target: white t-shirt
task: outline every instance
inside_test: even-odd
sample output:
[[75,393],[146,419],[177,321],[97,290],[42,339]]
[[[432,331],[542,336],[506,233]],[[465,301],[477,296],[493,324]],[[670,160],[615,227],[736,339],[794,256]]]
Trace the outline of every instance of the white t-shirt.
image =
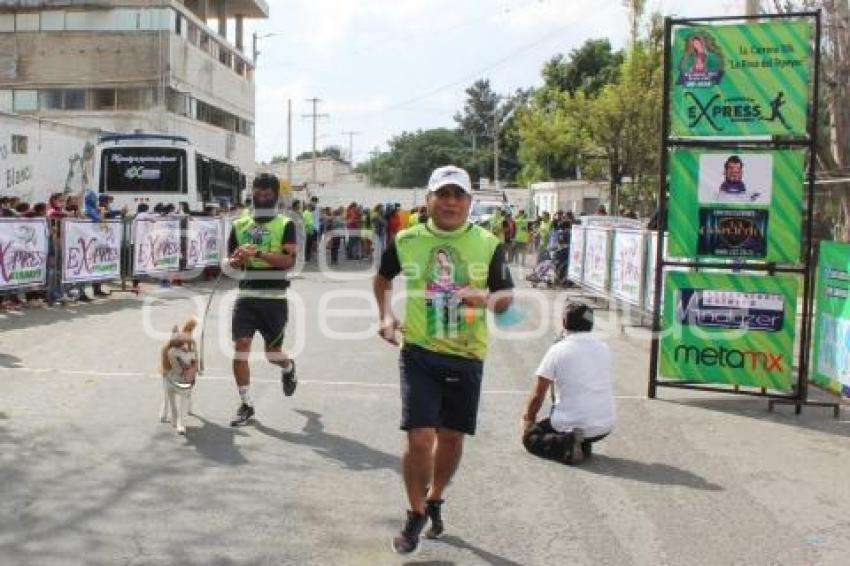
[[535,374],[552,381],[555,392],[555,404],[551,416],[552,427],[559,432],[568,432],[576,428],[582,428],[586,437],[593,437],[611,432],[616,420],[612,359],[608,346],[589,332],[569,333],[565,338],[549,348]]

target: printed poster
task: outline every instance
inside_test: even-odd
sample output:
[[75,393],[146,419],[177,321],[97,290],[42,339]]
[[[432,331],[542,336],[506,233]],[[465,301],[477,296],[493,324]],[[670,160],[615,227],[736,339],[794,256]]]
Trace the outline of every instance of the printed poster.
[[584,285],[602,291],[607,291],[609,282],[610,230],[593,228],[587,228],[585,232],[585,261],[583,279]]
[[161,218],[154,219],[136,219],[133,224],[133,249],[134,253],[133,268],[134,275],[155,274],[178,271],[180,267],[181,251],[181,232],[179,219]]
[[48,241],[48,227],[47,220],[43,218],[15,218],[13,219],[0,219],[0,290],[6,290],[18,288],[45,285],[47,273]]
[[778,136],[804,137],[807,133],[807,119],[812,69],[812,25],[810,20],[779,20],[770,22],[727,25],[706,25],[677,27],[672,40],[670,110],[671,135],[684,137],[773,135]]
[[77,283],[118,279],[121,275],[120,268],[121,248],[123,227],[120,221],[93,222],[78,220],[63,220],[62,225],[62,283]]
[[619,231],[615,231],[613,246],[613,259],[611,277],[611,290],[613,296],[625,302],[635,305],[639,305],[642,297],[643,281],[642,261],[644,256],[644,233],[637,231]]
[[219,218],[207,218],[189,217],[187,228],[187,244],[185,269],[189,270],[194,268],[220,265],[223,258],[224,243],[223,224]]
[[671,197],[668,204],[670,237],[669,252],[671,256],[794,263],[800,262],[802,227],[804,152],[795,150],[724,152],[689,149],[676,149],[670,155]]
[[820,247],[816,284],[813,370],[810,379],[816,384],[834,393],[850,397],[850,244],[835,242],[821,242]]
[[667,272],[665,277],[663,323],[660,345],[660,376],[693,382],[762,387],[772,390],[790,391],[793,383],[792,366],[794,360],[795,326],[798,277],[793,275],[748,275],[686,272]]
[[577,284],[582,283],[585,258],[585,227],[574,223],[571,227],[571,235],[568,268],[568,279]]

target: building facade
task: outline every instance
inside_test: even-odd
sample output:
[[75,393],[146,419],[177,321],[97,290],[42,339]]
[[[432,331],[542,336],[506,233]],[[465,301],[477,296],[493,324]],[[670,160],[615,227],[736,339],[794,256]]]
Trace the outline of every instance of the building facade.
[[[247,176],[253,176],[255,91],[253,57],[245,53],[243,25],[246,18],[267,18],[269,6],[262,0],[7,0],[0,2],[0,113],[22,116],[104,133],[162,133],[185,136],[204,153],[238,166]],[[0,144],[12,142],[4,127]],[[30,153],[35,154],[41,144],[29,144]],[[215,30],[207,24],[213,19],[218,22]],[[233,38],[228,38],[228,28],[236,30]],[[53,155],[55,159],[66,160],[65,155]]]

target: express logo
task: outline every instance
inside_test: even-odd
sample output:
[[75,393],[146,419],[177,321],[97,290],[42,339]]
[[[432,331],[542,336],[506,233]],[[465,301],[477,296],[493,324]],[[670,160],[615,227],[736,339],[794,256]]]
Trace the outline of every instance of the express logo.
[[784,322],[784,303],[782,295],[767,293],[754,293],[723,290],[679,289],[676,310],[676,318],[682,325],[712,328],[776,332],[781,330]]
[[678,345],[674,351],[674,359],[676,363],[701,366],[753,370],[761,370],[769,372],[780,372],[784,370],[782,353],[755,351],[721,347],[717,348],[711,347],[700,348],[690,345]]
[[709,99],[704,99],[687,90],[684,94],[685,99],[693,103],[686,107],[687,118],[689,122],[688,127],[691,128],[705,121],[716,131],[724,131],[723,122],[736,123],[753,123],[762,121],[771,122],[779,120],[786,129],[790,131],[791,127],[787,122],[781,112],[781,107],[786,103],[784,92],[780,91],[770,102],[770,114],[766,115],[761,104],[751,97],[738,97],[722,98],[720,94],[714,94]]

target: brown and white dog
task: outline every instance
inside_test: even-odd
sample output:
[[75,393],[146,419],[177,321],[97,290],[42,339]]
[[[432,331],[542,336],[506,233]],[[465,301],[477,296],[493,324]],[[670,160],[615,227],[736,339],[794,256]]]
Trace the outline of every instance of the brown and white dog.
[[161,373],[163,380],[163,387],[164,397],[160,414],[160,422],[167,422],[167,415],[170,409],[172,424],[178,434],[186,434],[184,420],[187,415],[192,413],[192,407],[191,394],[193,389],[198,368],[197,351],[197,344],[192,335],[197,323],[193,317],[185,321],[182,326],[173,328],[171,338],[163,347],[161,353]]

